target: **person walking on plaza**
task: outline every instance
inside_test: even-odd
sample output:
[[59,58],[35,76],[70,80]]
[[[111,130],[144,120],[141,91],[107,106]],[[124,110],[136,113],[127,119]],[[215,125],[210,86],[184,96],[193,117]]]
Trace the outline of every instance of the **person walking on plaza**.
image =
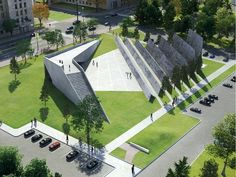
[[93,59],[92,63],[94,67],[95,64],[95,61]]
[[96,62],[96,66],[98,69],[98,62]]
[[37,120],[34,116],[34,126],[37,127]]
[[153,121],[153,113],[150,114],[151,121]]
[[130,71],[130,79],[132,79],[132,73]]
[[33,126],[33,120],[31,120],[31,129]]
[[134,167],[134,163],[131,168],[132,174],[133,176],[135,174]]
[[67,134],[66,136],[66,140],[67,146],[69,142],[69,138]]

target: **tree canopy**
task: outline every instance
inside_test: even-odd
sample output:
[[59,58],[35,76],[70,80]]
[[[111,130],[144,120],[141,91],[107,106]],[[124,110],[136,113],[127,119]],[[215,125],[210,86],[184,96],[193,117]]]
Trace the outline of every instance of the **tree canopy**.
[[35,3],[32,8],[33,16],[38,19],[40,23],[40,27],[42,27],[42,20],[47,20],[49,17],[49,12],[50,14],[49,10],[48,5],[47,5],[43,3]]
[[3,29],[5,32],[9,32],[12,36],[13,31],[16,26],[16,20],[12,19],[6,19],[8,20],[4,20],[2,24]]

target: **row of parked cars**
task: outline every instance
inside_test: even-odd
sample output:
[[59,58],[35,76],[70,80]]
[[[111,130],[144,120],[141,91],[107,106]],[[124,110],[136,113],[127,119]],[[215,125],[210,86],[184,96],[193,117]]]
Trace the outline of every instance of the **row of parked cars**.
[[[223,86],[229,88],[233,88],[233,85],[229,83],[224,83]],[[236,82],[236,76],[233,76],[230,80],[230,81],[235,82]]]
[[[49,149],[50,151],[54,151],[55,150],[61,146],[61,143],[58,141],[54,141],[52,144],[52,138],[48,137],[47,137],[43,139],[43,135],[39,133],[40,134],[35,134],[35,130],[32,129],[24,133],[24,137],[27,138],[31,137],[31,142],[35,143],[36,142],[40,140],[39,145],[41,148],[46,146],[49,145]],[[76,159],[80,152],[75,150],[72,151],[66,155],[66,160],[69,162],[74,160],[75,159]],[[92,160],[91,160],[86,164],[86,168],[90,170],[91,170],[97,167],[99,163],[98,160],[94,159]]]
[[[210,57],[208,58],[214,59],[215,57],[215,55],[213,54],[209,54],[206,50],[202,55],[205,57]],[[229,60],[229,58],[227,57],[223,59],[224,62],[228,62]]]

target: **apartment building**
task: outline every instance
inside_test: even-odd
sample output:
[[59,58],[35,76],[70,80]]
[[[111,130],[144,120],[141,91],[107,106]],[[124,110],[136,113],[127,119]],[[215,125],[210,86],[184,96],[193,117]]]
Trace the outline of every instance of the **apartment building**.
[[78,3],[81,6],[96,7],[96,3],[98,2],[98,7],[102,9],[114,9],[122,7],[126,7],[131,5],[137,1],[134,0],[48,0],[52,3],[65,3],[74,4]]
[[34,20],[32,12],[32,1],[30,0],[0,0],[0,38],[7,35],[3,29],[2,24],[4,20],[12,19],[16,20],[16,26],[13,33],[16,34],[20,34],[26,32],[32,31],[34,27]]

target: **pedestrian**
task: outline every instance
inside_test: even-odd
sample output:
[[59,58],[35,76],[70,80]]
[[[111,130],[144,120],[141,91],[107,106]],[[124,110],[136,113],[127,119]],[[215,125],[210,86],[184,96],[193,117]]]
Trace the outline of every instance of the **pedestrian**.
[[82,140],[80,136],[79,138],[79,145],[81,149],[82,147]]
[[129,79],[129,76],[128,78],[129,73],[127,72],[126,71],[127,79]]
[[91,149],[92,155],[94,150],[94,149],[93,145]]
[[153,113],[150,114],[151,121],[153,121]]
[[96,62],[96,67],[98,67],[98,62]]
[[130,79],[132,79],[132,73],[130,71]]
[[0,127],[2,124],[2,120],[0,120]]
[[133,164],[131,169],[133,176],[135,173],[134,168],[134,164]]
[[66,141],[68,145],[69,139],[68,135],[67,134],[66,137]]
[[172,107],[173,107],[175,102],[174,103],[175,99],[173,99],[172,103]]
[[33,120],[31,120],[31,129],[33,126]]
[[95,65],[95,61],[93,60],[92,64]]
[[70,64],[69,66],[69,72],[70,70]]
[[37,127],[37,120],[34,116],[34,126]]

